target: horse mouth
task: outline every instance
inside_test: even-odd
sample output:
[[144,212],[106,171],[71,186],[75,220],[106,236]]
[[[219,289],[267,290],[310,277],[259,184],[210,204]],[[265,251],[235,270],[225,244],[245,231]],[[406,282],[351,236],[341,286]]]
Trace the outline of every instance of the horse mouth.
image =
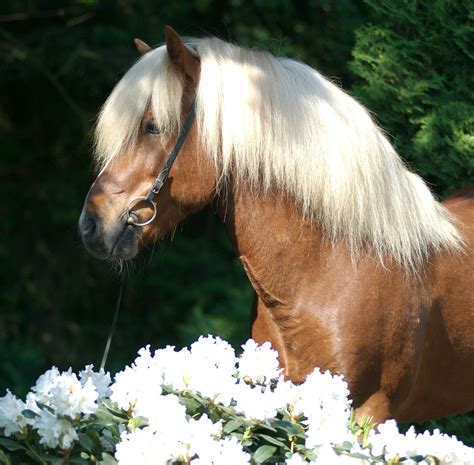
[[131,260],[139,253],[139,233],[136,225],[125,223],[122,230],[119,234],[111,250],[109,256],[105,259],[120,260]]
[[82,241],[87,251],[94,257],[100,260],[119,260],[121,261],[133,259],[139,252],[139,245],[140,231],[135,225],[124,222],[111,230],[100,228],[96,228],[92,234],[88,234],[87,231],[80,231]]

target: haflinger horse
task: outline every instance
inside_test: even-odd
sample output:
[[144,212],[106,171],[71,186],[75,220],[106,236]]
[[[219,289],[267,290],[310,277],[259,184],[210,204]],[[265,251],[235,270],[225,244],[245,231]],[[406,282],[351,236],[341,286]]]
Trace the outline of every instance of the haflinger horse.
[[360,104],[312,68],[295,60],[274,57],[270,53],[242,48],[214,38],[182,40],[173,29],[165,27],[166,44],[154,49],[136,39],[141,58],[121,79],[102,108],[97,123],[95,153],[99,173],[86,198],[78,226],[86,248],[99,259],[130,260],[143,248],[173,231],[179,222],[211,203],[224,223],[255,293],[251,335],[257,342],[269,341],[277,351],[286,377],[300,383],[316,366],[345,376],[358,417],[372,416],[376,423],[392,417],[402,421],[421,421],[474,409],[474,280],[473,276],[474,212],[474,188],[460,193],[439,204],[419,177],[409,171],[385,136]]

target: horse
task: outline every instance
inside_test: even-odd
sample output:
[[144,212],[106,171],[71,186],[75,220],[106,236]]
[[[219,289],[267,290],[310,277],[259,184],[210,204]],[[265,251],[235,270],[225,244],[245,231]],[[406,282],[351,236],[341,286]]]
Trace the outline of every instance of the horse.
[[211,204],[222,220],[256,296],[251,309],[251,337],[260,344],[268,340],[277,351],[285,377],[299,384],[315,367],[345,376],[358,419],[369,415],[377,424],[391,417],[403,422],[423,421],[474,409],[474,280],[473,276],[474,212],[474,186],[451,197],[443,203],[438,202],[420,177],[410,172],[380,128],[362,105],[307,64],[258,50],[243,48],[212,37],[183,40],[171,27],[165,27],[165,43],[155,49],[136,38],[140,58],[119,81],[101,109],[95,129],[95,160],[98,174],[87,195],[79,221],[80,237],[90,253],[101,260],[131,261],[144,246],[153,244],[194,213]]

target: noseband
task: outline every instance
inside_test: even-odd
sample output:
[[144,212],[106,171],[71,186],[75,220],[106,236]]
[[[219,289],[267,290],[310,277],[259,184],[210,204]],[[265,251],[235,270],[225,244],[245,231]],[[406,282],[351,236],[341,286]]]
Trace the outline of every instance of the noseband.
[[[157,212],[157,207],[154,201],[154,197],[158,194],[167,178],[170,170],[182,146],[186,139],[195,116],[195,101],[193,100],[190,110],[184,122],[184,124],[173,149],[166,160],[164,166],[158,175],[151,189],[147,195],[134,197],[128,204],[126,211],[127,218],[126,222],[127,224],[142,227],[151,223],[156,218]],[[131,213],[132,209],[138,204],[143,202],[149,205],[152,210],[152,215],[148,220],[141,222],[136,222]]]

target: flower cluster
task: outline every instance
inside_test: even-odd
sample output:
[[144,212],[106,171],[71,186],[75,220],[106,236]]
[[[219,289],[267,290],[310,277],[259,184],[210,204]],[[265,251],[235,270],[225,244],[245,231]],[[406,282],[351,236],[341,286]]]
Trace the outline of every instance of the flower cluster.
[[39,377],[35,385],[27,396],[25,402],[17,398],[8,391],[5,397],[0,400],[0,427],[4,428],[3,435],[9,437],[16,433],[21,433],[25,428],[29,427],[37,431],[40,443],[49,448],[56,448],[69,449],[78,438],[75,424],[80,420],[96,413],[100,401],[110,394],[109,387],[111,381],[110,376],[102,371],[98,373],[92,371],[94,366],[90,365],[79,373],[79,378],[71,370],[61,373],[55,366]]
[[24,402],[8,392],[0,401],[0,443],[8,452],[0,452],[0,460],[9,453],[5,463],[20,463],[25,456],[39,463],[52,462],[59,457],[69,460],[123,465],[183,463],[195,465],[230,465],[276,463],[291,465],[311,464],[315,465],[388,463],[427,464],[433,455],[443,464],[474,464],[474,451],[453,438],[438,432],[417,435],[413,430],[400,434],[394,421],[388,421],[375,431],[368,423],[358,427],[353,420],[347,385],[342,377],[315,369],[302,384],[296,385],[284,378],[278,364],[277,354],[268,343],[259,346],[252,340],[246,341],[238,358],[229,343],[209,335],[180,350],[169,347],[152,352],[148,346],[140,350],[134,363],[115,375],[113,384],[108,373],[94,372],[90,365],[77,376],[71,370],[62,373],[54,367],[41,376]]

